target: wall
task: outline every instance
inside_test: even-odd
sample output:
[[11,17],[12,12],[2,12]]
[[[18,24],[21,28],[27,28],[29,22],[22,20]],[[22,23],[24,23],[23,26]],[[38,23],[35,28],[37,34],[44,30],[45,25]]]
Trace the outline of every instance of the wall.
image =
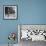
[[[8,38],[8,34],[11,32],[16,32],[16,36],[18,34],[17,25],[19,21],[19,17],[18,20],[4,20],[3,17],[3,5],[17,5],[18,3],[18,1],[14,0],[9,0],[11,1],[7,0],[1,0],[0,3],[0,44],[7,44],[9,42]],[[18,43],[18,39],[17,41],[18,37],[15,42]]]
[[21,0],[20,6],[21,4],[21,9],[20,22],[23,24],[46,24],[46,0]]
[[[17,24],[46,24],[46,0],[1,0],[0,3],[0,44],[7,44],[8,42],[7,35],[8,37],[9,32],[12,32],[10,31],[14,32],[18,32],[17,28]],[[18,20],[3,20],[3,5],[18,5]],[[16,42],[17,42],[17,41],[16,40]]]

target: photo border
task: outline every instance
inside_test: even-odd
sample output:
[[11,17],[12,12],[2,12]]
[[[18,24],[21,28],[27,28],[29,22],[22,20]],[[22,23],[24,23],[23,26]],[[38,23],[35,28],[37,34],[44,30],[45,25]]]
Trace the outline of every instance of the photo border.
[[[19,33],[21,33],[21,25],[46,25],[46,24],[18,24],[19,28],[20,28],[20,30],[18,32],[19,35],[18,35],[18,39],[19,39],[18,41],[21,42],[21,36],[20,35],[22,34],[19,34]],[[34,41],[31,41],[34,42]],[[20,36],[20,37],[19,36]]]
[[[18,20],[18,5],[3,5],[3,16],[3,20]],[[5,13],[4,12],[5,11],[4,8],[6,6],[16,6],[17,8],[17,16],[16,14],[17,18],[15,19],[5,19],[4,16]]]

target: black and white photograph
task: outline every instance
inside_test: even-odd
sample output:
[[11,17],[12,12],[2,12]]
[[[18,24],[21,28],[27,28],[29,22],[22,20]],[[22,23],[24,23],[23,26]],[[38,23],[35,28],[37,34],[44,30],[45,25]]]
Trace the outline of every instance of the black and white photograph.
[[4,8],[4,12],[2,13],[4,13],[3,17],[5,18],[3,19],[17,19],[17,6],[15,5],[4,5],[3,10]]
[[21,41],[22,39],[26,40],[37,41],[46,41],[46,25],[28,25],[24,24],[26,25],[20,25],[20,37]]

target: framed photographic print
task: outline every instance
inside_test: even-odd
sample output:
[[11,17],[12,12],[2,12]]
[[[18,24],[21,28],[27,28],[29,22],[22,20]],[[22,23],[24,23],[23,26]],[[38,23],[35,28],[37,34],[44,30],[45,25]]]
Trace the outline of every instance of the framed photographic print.
[[17,6],[15,5],[4,5],[3,8],[4,9],[3,14],[3,18],[6,19],[17,19]]
[[[20,24],[18,25],[18,34],[19,34],[18,37],[20,40],[19,41],[22,41],[23,40],[24,41],[24,40],[31,40],[31,41],[46,41],[46,25],[42,24],[40,25],[40,24]],[[19,36],[21,36],[19,37]],[[19,33],[20,33],[20,34]]]

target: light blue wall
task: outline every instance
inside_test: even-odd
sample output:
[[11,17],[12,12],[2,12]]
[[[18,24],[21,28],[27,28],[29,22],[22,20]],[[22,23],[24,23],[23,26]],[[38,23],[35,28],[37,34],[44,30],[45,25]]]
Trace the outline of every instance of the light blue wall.
[[[18,32],[17,27],[18,24],[46,24],[46,0],[0,0],[0,43],[8,43],[8,41],[7,37],[10,31],[11,32]],[[18,20],[3,20],[3,5],[18,5]],[[16,41],[17,43],[17,40]]]
[[20,6],[21,4],[21,17],[20,15],[21,19],[20,17],[20,22],[26,24],[46,24],[46,0],[22,0]]
[[[16,34],[18,34],[17,25],[19,21],[19,17],[18,20],[3,20],[3,5],[17,5],[19,3],[15,0],[0,0],[0,44],[4,43],[2,44],[8,43],[8,34],[11,32],[16,32]],[[17,38],[15,42],[17,43],[17,41],[18,43]]]

